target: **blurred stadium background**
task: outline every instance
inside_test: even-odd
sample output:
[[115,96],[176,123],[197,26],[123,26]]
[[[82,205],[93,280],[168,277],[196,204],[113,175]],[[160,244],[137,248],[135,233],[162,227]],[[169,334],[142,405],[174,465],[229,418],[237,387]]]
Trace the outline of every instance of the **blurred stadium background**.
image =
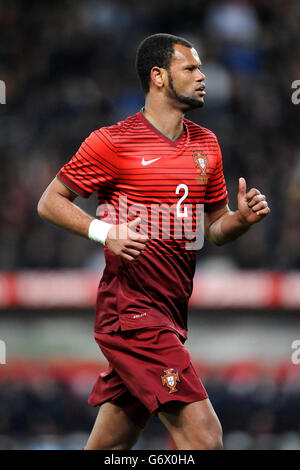
[[[0,449],[81,449],[90,431],[97,411],[86,402],[98,373],[105,368],[105,362],[93,340],[93,320],[96,289],[103,267],[103,255],[101,247],[52,227],[39,219],[36,212],[37,201],[46,186],[91,131],[137,112],[144,103],[134,69],[134,58],[137,45],[147,35],[157,32],[167,32],[183,36],[192,41],[198,49],[206,76],[207,94],[205,108],[190,114],[189,118],[216,132],[221,145],[231,208],[235,210],[238,176],[245,176],[249,187],[256,186],[267,195],[272,212],[268,218],[236,242],[221,248],[206,244],[199,253],[191,307],[188,346],[223,426],[225,449],[300,449],[300,366],[292,362],[292,342],[300,337],[300,231],[300,180],[299,107],[291,102],[292,82],[300,78],[299,37],[300,2],[296,0],[202,1],[184,0],[137,0],[33,1],[1,0],[0,5],[0,79],[6,83],[6,105],[0,105],[0,309],[0,339],[6,343],[6,364],[0,364]],[[153,418],[136,449],[166,449],[173,446],[158,419]],[[96,209],[96,197],[77,202],[93,215]]]

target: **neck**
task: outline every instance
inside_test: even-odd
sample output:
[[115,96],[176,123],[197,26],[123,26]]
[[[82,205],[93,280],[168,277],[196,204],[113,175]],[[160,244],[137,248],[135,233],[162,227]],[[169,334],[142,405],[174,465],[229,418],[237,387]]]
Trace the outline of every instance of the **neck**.
[[147,96],[146,98],[144,112],[145,117],[160,131],[172,140],[173,140],[181,133],[183,126],[183,120],[184,116],[182,111],[173,107],[167,103],[162,104],[154,100]]

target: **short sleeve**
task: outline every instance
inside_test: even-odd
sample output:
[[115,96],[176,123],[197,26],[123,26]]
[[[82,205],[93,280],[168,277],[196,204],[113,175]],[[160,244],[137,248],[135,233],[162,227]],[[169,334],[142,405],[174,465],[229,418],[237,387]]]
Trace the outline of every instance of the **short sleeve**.
[[63,166],[57,174],[57,178],[66,186],[78,195],[87,198],[94,192],[110,185],[113,185],[118,173],[116,162],[116,151],[110,136],[108,132],[102,128],[91,133],[85,140],[70,161]]
[[228,196],[225,179],[223,172],[223,168],[222,155],[220,147],[216,137],[216,155],[214,161],[214,166],[213,171],[210,175],[208,181],[206,191],[204,204],[205,212],[210,212],[221,207],[226,205],[228,202]]

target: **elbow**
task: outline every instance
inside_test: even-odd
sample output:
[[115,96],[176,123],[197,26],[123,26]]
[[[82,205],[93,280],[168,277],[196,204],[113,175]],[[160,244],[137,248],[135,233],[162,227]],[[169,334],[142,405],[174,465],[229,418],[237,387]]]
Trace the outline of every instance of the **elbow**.
[[213,242],[212,243],[217,246],[220,247],[224,245],[225,243],[225,241],[223,240],[215,239],[211,241]]
[[206,231],[205,235],[206,235],[207,240],[214,245],[219,246],[220,246],[224,245],[225,241],[219,237],[218,237],[214,234],[209,231]]
[[46,208],[46,204],[43,196],[42,196],[39,201],[37,207],[37,212],[39,216],[43,219],[46,219],[46,212],[47,214]]
[[209,241],[211,243],[216,246],[220,247],[223,246],[226,242],[227,241],[223,238],[222,238],[215,236],[209,235],[211,236],[207,236],[207,238]]

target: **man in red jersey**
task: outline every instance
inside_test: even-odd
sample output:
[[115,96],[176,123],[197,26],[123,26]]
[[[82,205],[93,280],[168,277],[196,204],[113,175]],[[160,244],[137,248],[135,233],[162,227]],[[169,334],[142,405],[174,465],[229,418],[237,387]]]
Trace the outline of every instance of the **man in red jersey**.
[[[150,417],[155,413],[168,429],[178,449],[222,449],[222,434],[221,427],[204,387],[193,368],[189,353],[183,345],[187,335],[187,314],[195,267],[195,251],[187,246],[186,231],[182,236],[182,226],[177,222],[189,221],[192,228],[197,224],[196,205],[203,205],[205,214],[205,236],[213,243],[221,245],[237,238],[270,212],[265,196],[254,188],[247,191],[245,178],[239,178],[238,209],[234,212],[229,209],[220,149],[215,134],[183,117],[187,111],[203,106],[205,92],[204,75],[200,70],[201,63],[195,48],[185,39],[166,34],[157,34],[144,39],[137,51],[136,67],[145,95],[145,107],[136,114],[119,123],[93,131],[69,162],[62,168],[41,197],[38,208],[41,217],[63,228],[105,245],[106,266],[99,285],[95,316],[95,338],[109,363],[109,370],[99,375],[88,402],[93,406],[101,405],[94,427],[86,445],[85,450],[106,449],[130,449],[134,445]],[[109,211],[111,219],[99,220],[85,213],[73,203],[77,196],[89,197],[95,190],[98,194],[100,216]],[[162,211],[162,218],[149,228],[155,217],[152,212],[154,207]],[[170,229],[165,238],[163,226],[169,216]],[[140,223],[141,231],[135,230]]]

